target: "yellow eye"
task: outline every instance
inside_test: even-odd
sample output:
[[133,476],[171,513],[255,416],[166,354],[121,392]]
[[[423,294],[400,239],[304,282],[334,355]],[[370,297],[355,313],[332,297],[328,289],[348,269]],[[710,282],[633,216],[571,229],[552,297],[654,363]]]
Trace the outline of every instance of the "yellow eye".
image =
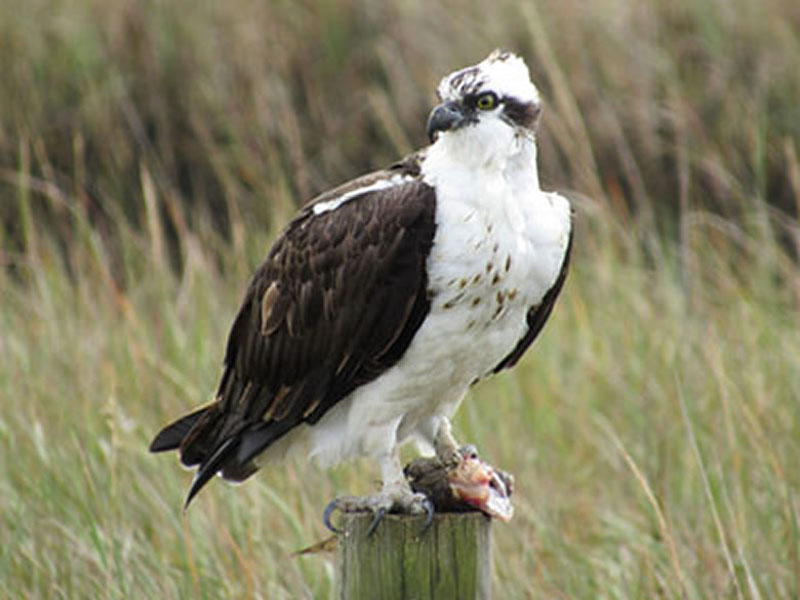
[[494,109],[497,103],[497,96],[492,92],[487,92],[482,94],[477,98],[476,103],[477,108],[481,110],[490,110]]

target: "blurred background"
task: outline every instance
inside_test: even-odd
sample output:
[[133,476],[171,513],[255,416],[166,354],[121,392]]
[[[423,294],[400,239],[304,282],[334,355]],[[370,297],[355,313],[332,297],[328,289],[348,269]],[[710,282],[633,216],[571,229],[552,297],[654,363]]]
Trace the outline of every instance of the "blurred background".
[[205,0],[3,0],[0,7],[0,489],[0,596],[36,598],[220,597],[323,598],[332,596],[331,556],[290,554],[325,537],[320,511],[335,494],[372,490],[377,474],[360,462],[325,473],[300,462],[262,473],[241,487],[211,484],[185,516],[180,509],[190,478],[170,457],[147,455],[147,444],[162,423],[211,398],[219,372],[225,336],[250,275],[292,213],[319,191],[390,162],[425,144],[424,126],[439,78],[502,47],[523,55],[546,104],[538,140],[542,184],[571,198],[578,218],[574,267],[551,322],[518,369],[475,387],[458,414],[457,433],[518,478],[513,525],[494,525],[496,598],[795,598],[800,596],[800,270],[800,4],[793,0],[463,0],[215,1]]

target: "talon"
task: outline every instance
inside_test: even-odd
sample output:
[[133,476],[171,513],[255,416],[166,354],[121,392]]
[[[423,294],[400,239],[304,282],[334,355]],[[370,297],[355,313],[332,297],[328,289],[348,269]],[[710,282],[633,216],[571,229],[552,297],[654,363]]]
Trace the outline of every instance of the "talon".
[[426,517],[425,522],[420,533],[424,534],[429,529],[432,524],[434,515],[434,507],[433,503],[430,499],[426,497],[422,504]]
[[325,508],[323,514],[323,523],[328,529],[334,533],[339,534],[343,534],[345,531],[336,527],[331,523],[330,519],[334,511],[340,508],[339,501],[338,497],[330,502]]
[[428,528],[433,518],[434,507],[432,502],[423,494],[412,493],[411,489],[401,488],[396,490],[385,490],[374,496],[357,497],[353,496],[345,496],[337,498],[328,503],[323,512],[323,524],[331,531],[340,535],[345,533],[345,529],[335,526],[332,522],[332,517],[335,511],[346,513],[354,512],[371,513],[372,519],[366,531],[367,537],[372,536],[378,526],[388,513],[395,513],[417,515],[425,513],[426,517],[424,530]]
[[367,530],[366,534],[369,539],[377,528],[377,527],[383,519],[387,511],[384,507],[379,507],[375,512],[372,520]]

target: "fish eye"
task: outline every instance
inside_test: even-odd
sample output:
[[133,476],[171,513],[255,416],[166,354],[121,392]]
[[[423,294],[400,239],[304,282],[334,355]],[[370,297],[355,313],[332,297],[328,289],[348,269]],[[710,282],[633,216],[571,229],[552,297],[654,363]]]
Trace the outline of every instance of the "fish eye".
[[479,95],[476,100],[476,105],[478,109],[483,110],[491,110],[495,108],[497,104],[498,100],[497,95],[492,92],[486,92]]

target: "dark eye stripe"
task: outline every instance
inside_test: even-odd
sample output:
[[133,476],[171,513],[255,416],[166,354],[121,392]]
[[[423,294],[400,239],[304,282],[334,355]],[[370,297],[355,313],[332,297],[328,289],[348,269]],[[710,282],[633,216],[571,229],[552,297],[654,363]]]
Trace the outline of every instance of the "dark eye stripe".
[[518,125],[529,128],[534,126],[542,108],[537,103],[522,102],[513,98],[507,97],[503,99],[504,107],[504,113],[510,120]]

